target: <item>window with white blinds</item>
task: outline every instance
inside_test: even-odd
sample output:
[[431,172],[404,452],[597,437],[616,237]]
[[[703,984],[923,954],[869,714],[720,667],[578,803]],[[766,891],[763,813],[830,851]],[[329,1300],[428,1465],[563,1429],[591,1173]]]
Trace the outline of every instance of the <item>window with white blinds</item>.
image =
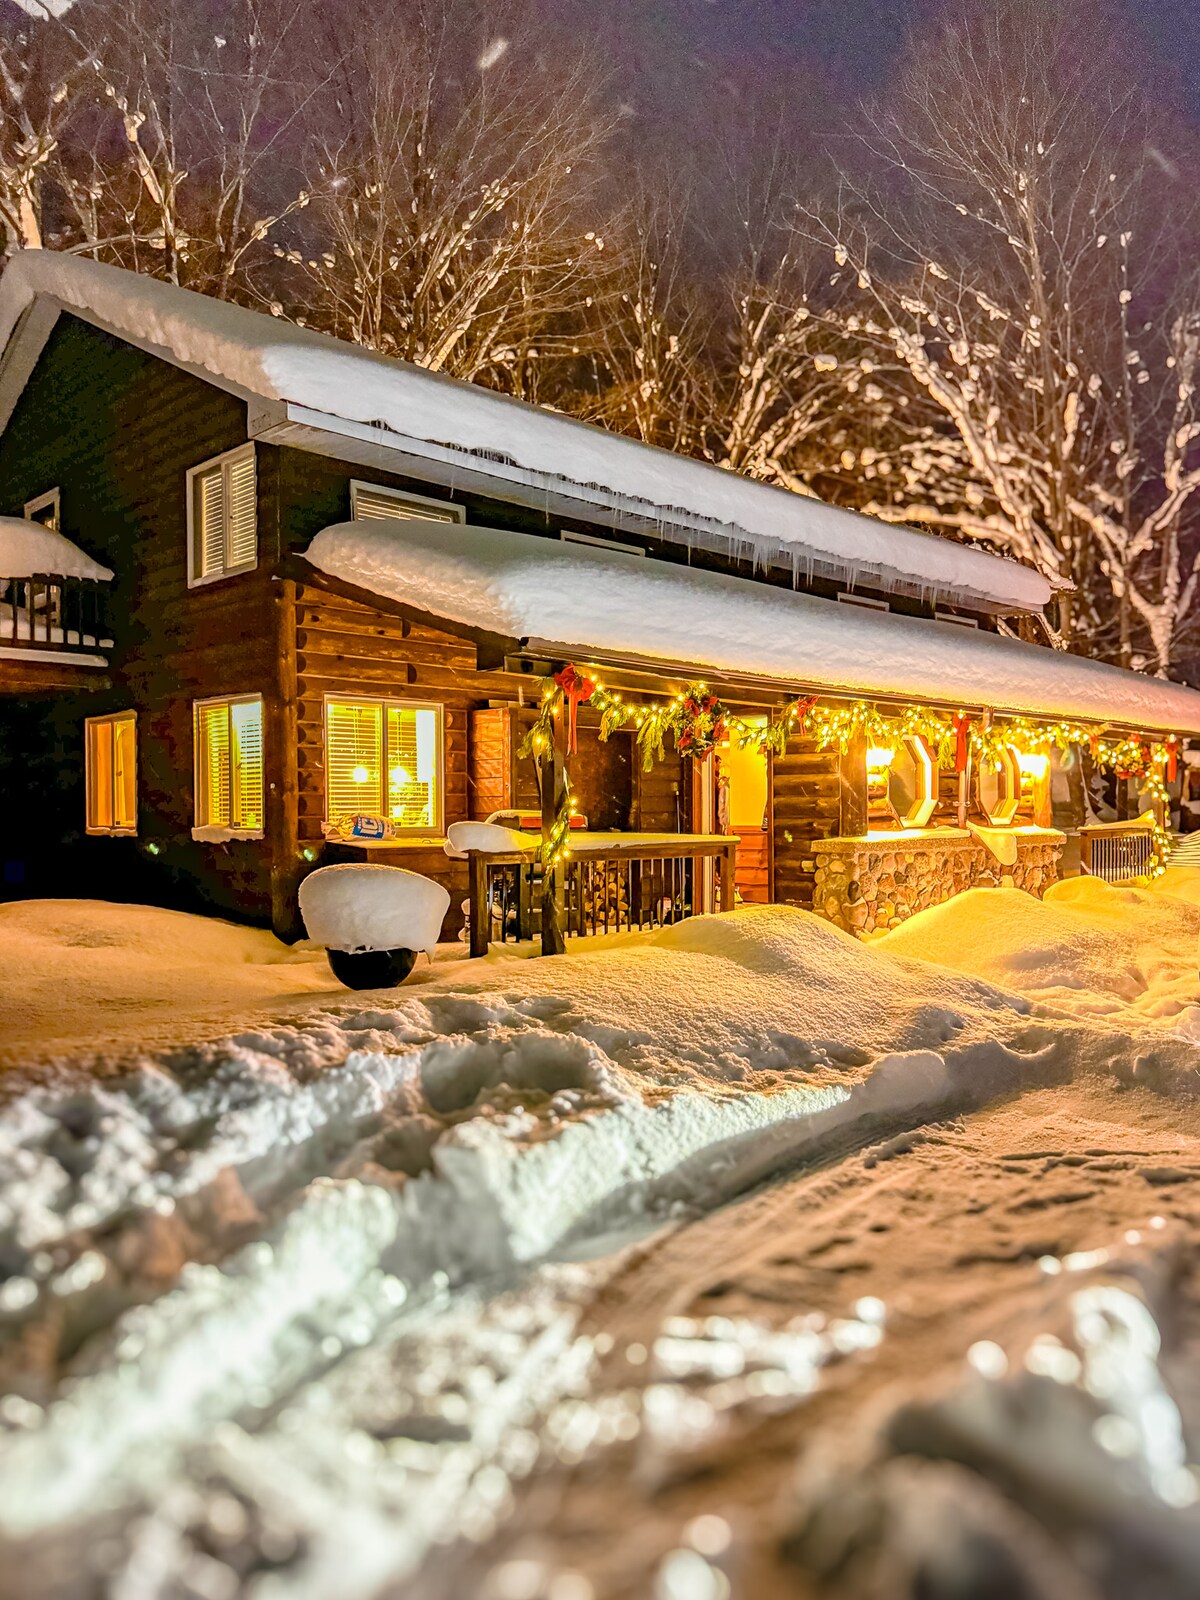
[[464,508],[443,501],[390,489],[384,486],[353,479],[351,485],[351,512],[353,520],[389,519],[394,520],[430,520],[459,523],[465,521]]
[[256,496],[255,452],[252,443],[193,469],[188,474],[189,548],[189,583],[195,585],[254,568],[257,562]]
[[355,816],[385,819],[394,833],[441,833],[443,817],[442,743],[442,707],[395,701],[327,697],[325,704],[326,823],[346,832]]
[[137,827],[136,786],[136,713],[129,711],[85,719],[86,831],[90,834],[134,835]]
[[194,711],[195,764],[195,818],[197,828],[222,828],[234,833],[261,834],[264,826],[263,707],[261,696],[195,702]]

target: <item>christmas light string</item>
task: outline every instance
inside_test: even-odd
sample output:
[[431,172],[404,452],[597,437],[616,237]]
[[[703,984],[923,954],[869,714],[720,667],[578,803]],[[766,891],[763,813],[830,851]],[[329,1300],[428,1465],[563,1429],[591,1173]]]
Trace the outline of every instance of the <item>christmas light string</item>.
[[[753,724],[731,711],[703,681],[692,682],[668,700],[639,703],[606,686],[590,668],[586,673],[571,663],[544,683],[537,718],[522,744],[519,755],[543,756],[555,738],[555,722],[566,705],[573,715],[581,704],[599,715],[599,737],[604,741],[621,730],[632,729],[647,772],[666,756],[666,737],[670,734],[679,753],[701,759],[726,739],[738,748],[782,755],[791,736],[811,737],[820,749],[836,749],[843,756],[857,738],[874,747],[893,747],[907,738],[921,738],[939,765],[964,770],[959,755],[963,740],[974,762],[1001,770],[1008,749],[1023,755],[1047,755],[1053,750],[1086,745],[1094,764],[1124,778],[1135,777],[1155,803],[1170,804],[1163,770],[1173,777],[1180,746],[1177,736],[1151,740],[1136,736],[1107,737],[1071,721],[1037,723],[1023,717],[997,719],[990,714],[950,713],[912,704],[898,714],[882,713],[873,702],[862,700],[830,706],[820,705],[814,695],[796,695]],[[571,854],[566,842],[575,808],[567,790],[551,835],[555,845],[546,851],[547,865]],[[1170,847],[1170,835],[1154,817],[1150,876],[1162,872]]]

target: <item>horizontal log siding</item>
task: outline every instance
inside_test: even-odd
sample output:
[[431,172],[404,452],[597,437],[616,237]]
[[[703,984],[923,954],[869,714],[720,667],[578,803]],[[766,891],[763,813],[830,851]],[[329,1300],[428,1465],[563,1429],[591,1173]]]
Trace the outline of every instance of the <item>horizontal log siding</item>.
[[784,754],[775,756],[771,764],[774,880],[773,900],[812,909],[814,868],[810,847],[814,839],[837,835],[839,827],[839,775],[837,751],[820,751],[813,740],[792,738]]
[[434,701],[444,708],[445,825],[480,814],[469,788],[469,732],[471,713],[485,700],[504,693],[504,677],[477,672],[474,646],[448,634],[375,611],[313,585],[297,585],[296,632],[299,845],[314,852],[313,866],[332,859],[373,859],[426,874],[447,886],[454,898],[443,936],[452,936],[462,925],[460,903],[467,895],[465,863],[449,861],[440,845],[389,847],[372,852],[353,847],[323,845],[322,824],[325,820],[324,698],[328,694]]
[[[64,533],[116,573],[109,600],[114,639],[108,689],[80,700],[71,717],[82,749],[82,715],[130,707],[138,712],[139,837],[133,840],[83,837],[82,761],[73,763],[79,777],[56,824],[61,838],[68,828],[76,892],[145,899],[190,909],[215,910],[247,921],[270,921],[272,861],[265,840],[216,845],[193,842],[192,700],[227,693],[262,693],[269,727],[277,682],[271,568],[278,554],[274,451],[259,449],[259,563],[256,571],[196,589],[187,587],[186,470],[246,440],[246,407],[234,397],[66,315],[60,318],[0,440],[0,511],[19,515],[26,500],[58,485]],[[267,738],[268,807],[274,803],[276,749]],[[38,796],[25,792],[22,805],[38,805]]]

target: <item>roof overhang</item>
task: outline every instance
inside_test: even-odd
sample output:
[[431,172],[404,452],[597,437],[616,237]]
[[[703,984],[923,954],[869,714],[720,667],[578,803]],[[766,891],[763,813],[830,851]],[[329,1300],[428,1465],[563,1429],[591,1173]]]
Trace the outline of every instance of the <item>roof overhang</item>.
[[522,654],[623,666],[631,670],[702,677],[789,693],[812,692],[1136,729],[1144,732],[1200,735],[1200,693],[1181,685],[984,631],[833,602],[752,580],[511,531],[415,521],[341,523],[319,533],[307,553],[309,564],[345,583],[445,622],[452,632],[474,627],[497,639],[517,640]]

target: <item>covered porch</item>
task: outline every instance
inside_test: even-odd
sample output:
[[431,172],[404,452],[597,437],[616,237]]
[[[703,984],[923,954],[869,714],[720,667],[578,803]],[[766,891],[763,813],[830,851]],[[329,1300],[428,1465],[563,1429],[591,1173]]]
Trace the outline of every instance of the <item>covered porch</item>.
[[[307,558],[322,573],[474,641],[479,667],[494,674],[495,698],[472,714],[475,818],[514,812],[530,839],[515,850],[466,850],[474,945],[495,926],[539,927],[543,950],[556,953],[581,934],[634,925],[645,898],[629,874],[637,860],[686,860],[687,889],[660,896],[672,916],[727,906],[738,898],[741,839],[757,834],[756,888],[740,895],[802,905],[859,934],[881,930],[969,886],[989,882],[1039,893],[1059,876],[1069,844],[1078,861],[1081,829],[1097,829],[1096,779],[1106,777],[1114,817],[1144,834],[1143,866],[1153,873],[1165,853],[1165,808],[1183,738],[1200,733],[1200,696],[1189,689],[994,633],[899,613],[868,610],[686,565],[502,530],[414,523],[337,524],[316,537]],[[640,778],[622,818],[597,816],[588,785],[620,746]],[[730,812],[735,777],[758,766],[763,810],[759,824]],[[500,724],[507,777],[489,787],[478,719]],[[660,809],[654,827],[643,799],[656,793]],[[586,817],[592,838],[573,827],[573,811]],[[663,832],[677,841],[666,857]]]

